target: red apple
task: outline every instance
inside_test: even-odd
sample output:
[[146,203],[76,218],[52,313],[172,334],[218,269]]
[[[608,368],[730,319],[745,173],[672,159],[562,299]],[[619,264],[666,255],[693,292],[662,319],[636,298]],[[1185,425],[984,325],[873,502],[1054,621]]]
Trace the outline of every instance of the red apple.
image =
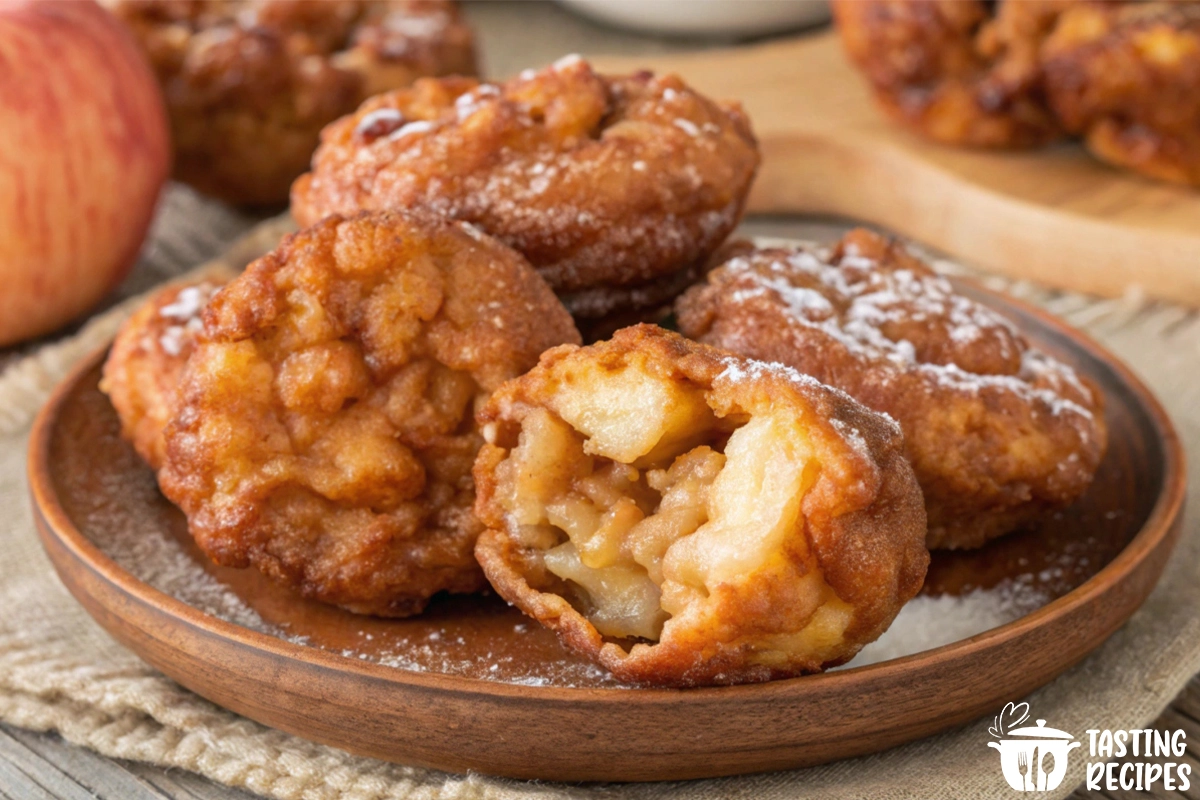
[[91,0],[0,0],[0,346],[52,331],[91,308],[122,279],[137,256],[170,168],[169,132],[161,94],[150,67],[121,23]]

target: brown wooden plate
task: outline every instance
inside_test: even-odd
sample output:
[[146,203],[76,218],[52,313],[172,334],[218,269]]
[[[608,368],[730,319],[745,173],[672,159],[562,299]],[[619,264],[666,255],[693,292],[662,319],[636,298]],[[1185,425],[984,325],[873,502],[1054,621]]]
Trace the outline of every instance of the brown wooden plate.
[[1015,580],[1044,592],[1049,602],[1015,621],[954,643],[881,663],[769,684],[679,691],[623,687],[562,649],[552,635],[492,596],[438,600],[419,618],[402,620],[363,618],[297,598],[251,572],[214,567],[194,549],[181,514],[157,493],[152,474],[119,437],[115,414],[98,388],[100,352],[78,368],[42,411],[31,436],[29,470],[32,497],[41,538],[65,585],[102,626],[152,665],[204,697],[264,724],[362,755],[455,771],[473,770],[519,778],[636,781],[698,778],[806,766],[880,750],[935,733],[984,715],[1042,686],[1096,648],[1136,610],[1155,585],[1178,535],[1185,490],[1184,462],[1179,440],[1159,403],[1128,369],[1092,340],[1038,309],[957,280],[963,292],[1009,315],[1033,341],[1093,379],[1105,391],[1111,446],[1090,493],[1074,508],[972,554],[936,554],[925,588],[931,594],[956,594]]

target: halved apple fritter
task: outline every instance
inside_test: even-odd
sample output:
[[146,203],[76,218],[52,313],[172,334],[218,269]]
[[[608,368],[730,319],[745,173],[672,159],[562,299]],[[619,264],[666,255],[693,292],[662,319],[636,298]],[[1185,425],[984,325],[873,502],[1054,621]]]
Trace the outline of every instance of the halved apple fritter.
[[478,417],[487,441],[476,462],[477,514],[486,526],[475,552],[491,583],[503,597],[557,632],[564,643],[594,659],[624,681],[677,686],[753,682],[814,672],[847,661],[887,628],[903,604],[920,589],[928,561],[922,500],[895,422],[789,368],[751,361],[645,324],[618,331],[611,340],[584,348],[564,346],[548,351],[534,370],[498,389]]

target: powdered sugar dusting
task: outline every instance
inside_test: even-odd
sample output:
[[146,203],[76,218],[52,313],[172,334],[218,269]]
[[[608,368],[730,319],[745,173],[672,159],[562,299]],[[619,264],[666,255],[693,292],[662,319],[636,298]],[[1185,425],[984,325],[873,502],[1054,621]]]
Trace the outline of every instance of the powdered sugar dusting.
[[[146,525],[131,514],[131,509],[163,504],[151,479],[131,487],[123,477],[123,468],[108,470],[102,478],[113,486],[104,485],[89,501],[97,504],[87,515],[89,521],[84,528],[91,531],[95,544],[119,565],[142,582],[207,614],[247,628],[301,643],[281,629],[267,624],[229,588],[210,575],[159,525]],[[112,502],[112,496],[121,496],[120,504]]]
[[499,98],[501,94],[500,89],[493,84],[481,84],[472,90],[461,95],[455,100],[455,109],[457,120],[461,122],[469,118],[482,109],[488,100]]
[[[208,572],[171,536],[158,529],[111,523],[89,526],[111,534],[96,542],[109,557],[142,582],[211,616],[304,647],[321,647],[312,639],[286,627],[267,622],[234,591]],[[331,650],[342,656],[407,671],[453,675],[522,685],[567,687],[622,686],[598,666],[575,659],[539,665],[537,671],[507,655],[471,647],[462,635],[445,628],[422,635],[389,636],[386,646],[381,646],[375,635],[360,631],[357,639],[364,645]],[[516,623],[510,636],[530,635],[535,630],[535,623]],[[129,498],[135,502],[154,503],[154,497]],[[369,620],[374,627],[388,624],[377,620]],[[111,509],[111,513],[125,513],[123,509]],[[348,618],[349,626],[358,618]]]
[[181,290],[173,302],[162,307],[159,311],[161,317],[182,322],[188,322],[195,318],[204,308],[216,289],[212,284],[204,283],[193,286],[188,286]]
[[859,454],[865,458],[871,459],[871,452],[867,441],[859,430],[841,419],[831,418],[830,421],[832,425],[839,433],[854,449]]
[[568,69],[585,62],[581,55],[573,53],[562,57],[553,63],[553,69],[559,71]]
[[700,135],[700,130],[697,125],[689,120],[681,118],[673,119],[673,124],[680,129],[692,136],[696,136]]
[[782,378],[801,387],[825,389],[817,380],[794,369],[778,363],[726,356],[721,359],[726,368],[718,375],[716,380],[723,380],[735,383],[746,383],[761,380],[764,376],[771,375]]
[[477,241],[486,241],[486,235],[476,226],[468,222],[457,222],[459,228]]
[[[764,250],[761,255],[732,257],[722,268],[732,287],[725,300],[735,305],[768,302],[786,309],[786,325],[801,335],[811,328],[840,343],[850,354],[880,365],[890,364],[895,374],[922,375],[928,387],[975,395],[994,388],[1015,393],[1051,416],[1074,415],[1091,420],[1092,411],[1070,397],[1087,398],[1092,394],[1071,368],[1026,345],[1015,325],[1001,314],[956,292],[948,280],[938,274],[906,268],[888,269],[849,248],[835,265],[828,250],[810,249]],[[975,357],[985,352],[988,365],[1003,365],[995,370],[965,368],[956,361]],[[921,354],[919,346],[941,341],[939,352],[932,355]],[[906,337],[909,333],[921,339],[921,345]],[[877,380],[884,384],[890,379],[883,373]]]
[[202,328],[201,313],[216,292],[221,287],[207,282],[186,287],[180,291],[173,302],[159,309],[159,315],[176,323],[167,327],[158,337],[158,346],[167,354],[174,357],[182,354],[189,342],[193,340]]
[[[721,360],[725,367],[715,380],[735,383],[752,383],[762,380],[766,375],[781,378],[808,390],[814,389],[838,395],[846,401],[857,404],[849,395],[842,391],[824,384],[813,377],[783,364],[733,356],[726,356]],[[865,454],[870,452],[860,432],[840,420],[831,420],[837,430],[847,437],[851,444]],[[886,413],[877,412],[893,429],[897,434],[901,431],[898,422]]]
[[399,139],[409,135],[429,132],[433,130],[437,127],[435,122],[430,121],[414,121],[404,125],[389,135],[389,139]]
[[1016,620],[1045,605],[1052,598],[1033,586],[1031,575],[1020,579],[1009,579],[989,589],[977,589],[962,595],[920,595],[906,604],[893,623],[877,641],[867,645],[852,661],[840,668],[860,667],[915,654],[966,639]]
[[[356,128],[371,131],[375,136],[326,136],[315,158],[305,213],[418,204],[443,217],[495,222],[490,230],[504,238],[538,243],[538,267],[551,284],[573,292],[598,283],[636,285],[685,267],[717,246],[736,224],[756,160],[734,114],[675,86],[676,102],[668,105],[662,96],[664,86],[638,78],[598,78],[590,74],[585,60],[570,56],[539,72],[524,71],[518,81],[481,85],[434,109],[438,128],[417,139],[406,126],[398,141],[388,137],[404,124],[393,117],[387,127],[367,113],[356,119]],[[481,157],[462,158],[464,141]],[[727,165],[729,171],[701,168],[715,162]],[[669,182],[656,178],[664,169],[672,170]],[[664,136],[626,133],[655,129]],[[547,92],[558,98],[548,114]],[[632,98],[626,103],[613,101],[624,92]],[[596,92],[598,82],[611,96]],[[432,116],[422,107],[421,118]]]
[[356,138],[372,141],[380,137],[385,136],[404,124],[405,117],[399,110],[392,108],[380,108],[366,114],[359,120],[354,132]]
[[415,39],[431,39],[441,36],[451,22],[451,18],[446,13],[440,12],[418,15],[413,14],[411,10],[390,13],[383,19],[383,25],[388,31]]
[[173,357],[181,354],[189,341],[203,327],[198,319],[192,319],[184,326],[174,325],[169,327],[159,336],[158,343],[163,352]]

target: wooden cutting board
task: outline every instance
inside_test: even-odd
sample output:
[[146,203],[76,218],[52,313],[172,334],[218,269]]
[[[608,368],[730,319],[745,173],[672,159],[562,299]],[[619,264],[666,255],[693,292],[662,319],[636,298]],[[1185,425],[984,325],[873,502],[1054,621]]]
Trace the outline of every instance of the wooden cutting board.
[[677,72],[696,88],[714,97],[741,99],[751,118],[765,158],[750,200],[750,211],[838,215],[874,223],[959,258],[965,263],[1013,276],[1106,296],[1119,296],[1135,286],[1153,297],[1200,306],[1200,191],[1153,182],[1101,164],[1072,142],[1030,152],[994,152],[951,147],[927,142],[887,120],[874,104],[863,78],[846,63],[835,33],[718,51],[632,58],[597,57],[591,60],[604,71],[625,72],[640,68]]

